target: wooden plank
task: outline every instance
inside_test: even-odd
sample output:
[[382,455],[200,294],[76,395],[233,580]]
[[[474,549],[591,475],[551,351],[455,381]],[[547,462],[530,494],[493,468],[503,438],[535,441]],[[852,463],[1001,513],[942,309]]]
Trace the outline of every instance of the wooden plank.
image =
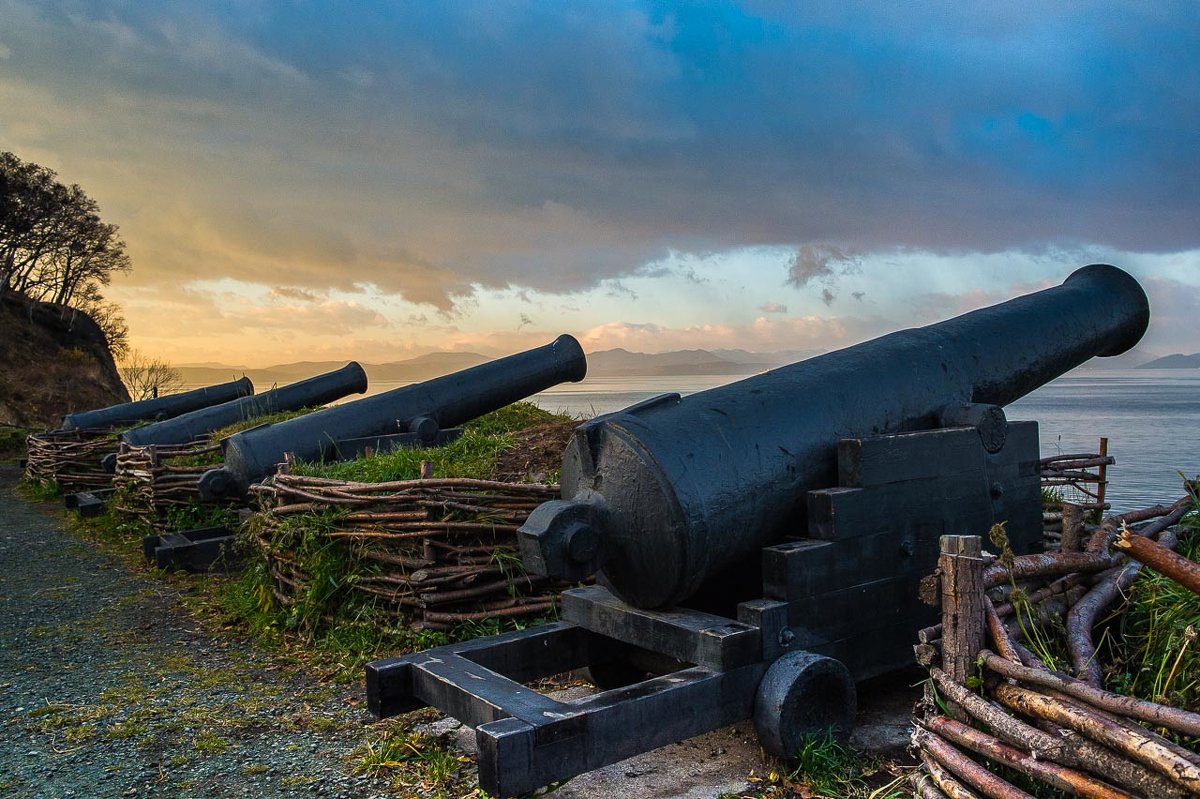
[[562,596],[562,614],[563,618],[595,633],[686,662],[714,669],[729,670],[760,661],[762,657],[762,641],[759,629],[726,617],[682,608],[652,610],[633,607],[619,600],[601,586],[590,586],[565,592]]
[[994,522],[989,478],[981,467],[975,470],[937,478],[923,479],[866,488],[834,488],[808,492],[808,537],[821,540],[845,540],[883,532],[900,533],[910,524],[945,522],[945,530],[966,533],[987,531]]
[[984,452],[977,431],[972,427],[956,427],[840,440],[838,450],[839,485],[849,487],[869,487],[913,480],[922,480],[959,472],[982,469]]
[[936,567],[939,536],[946,532],[941,519],[904,524],[902,529],[885,531],[848,540],[828,541],[800,539],[763,548],[763,587],[765,596],[775,599],[790,601],[888,577],[911,573],[928,574]]

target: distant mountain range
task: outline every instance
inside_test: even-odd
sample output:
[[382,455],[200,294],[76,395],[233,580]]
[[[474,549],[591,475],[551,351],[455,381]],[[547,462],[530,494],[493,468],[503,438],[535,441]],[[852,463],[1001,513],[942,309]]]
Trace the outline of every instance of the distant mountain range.
[[1200,368],[1200,353],[1195,353],[1190,355],[1176,354],[1168,355],[1142,364],[1136,368],[1150,369]]
[[[588,354],[588,375],[594,377],[664,376],[673,375],[750,375],[819,354],[820,350],[806,350],[753,353],[743,350],[687,350],[656,354],[636,353],[618,348]],[[206,385],[228,381],[246,375],[260,391],[345,366],[346,361],[304,361],[259,368],[248,368],[211,362],[183,364],[177,366],[187,386]],[[379,364],[361,363],[371,382],[401,384],[426,380],[486,362],[492,358],[472,352],[436,352],[406,360]]]
[[[588,375],[592,377],[628,377],[702,375],[749,375],[799,361],[820,354],[822,350],[793,350],[759,353],[739,349],[687,350],[649,354],[617,348],[588,354]],[[226,382],[246,374],[260,391],[342,367],[346,361],[303,361],[260,368],[248,368],[211,362],[177,365],[187,387]],[[436,352],[401,361],[362,365],[373,383],[402,384],[426,380],[483,363],[492,358],[474,352]],[[1200,368],[1200,353],[1189,355],[1176,354],[1158,358],[1142,351],[1134,350],[1117,357],[1092,359],[1082,369],[1145,368]]]

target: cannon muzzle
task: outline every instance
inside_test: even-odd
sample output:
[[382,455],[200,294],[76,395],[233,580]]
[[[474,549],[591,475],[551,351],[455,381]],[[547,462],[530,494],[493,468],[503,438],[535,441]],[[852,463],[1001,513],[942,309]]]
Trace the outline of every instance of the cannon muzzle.
[[187,413],[166,421],[134,428],[120,435],[120,441],[133,446],[176,444],[186,443],[226,426],[264,415],[326,404],[354,393],[364,393],[367,388],[367,375],[357,362],[351,362],[344,367],[259,394],[245,397]]
[[443,376],[279,423],[240,432],[222,441],[225,466],[204,473],[199,486],[201,497],[211,501],[244,494],[249,485],[267,478],[288,452],[298,459],[312,461],[337,456],[337,443],[348,440],[410,432],[422,441],[435,441],[440,430],[461,424],[565,381],[578,382],[586,375],[586,360],[579,342],[570,335],[562,335],[550,344]]
[[657,608],[685,600],[722,569],[787,534],[803,535],[806,528],[806,491],[837,486],[837,446],[839,439],[956,426],[976,427],[988,452],[1002,448],[1007,427],[1002,407],[1093,357],[1117,355],[1135,346],[1148,326],[1149,308],[1145,293],[1130,275],[1108,264],[1081,267],[1058,286],[922,328],[906,330],[687,397],[669,394],[590,421],[578,428],[564,455],[561,500],[545,503],[533,512],[519,534],[525,564],[530,573],[574,580],[598,570],[603,581],[628,604]]
[[152,420],[166,420],[202,408],[231,401],[254,393],[253,383],[247,378],[243,377],[238,380],[160,397],[115,405],[99,409],[65,415],[59,429],[66,430],[106,428]]

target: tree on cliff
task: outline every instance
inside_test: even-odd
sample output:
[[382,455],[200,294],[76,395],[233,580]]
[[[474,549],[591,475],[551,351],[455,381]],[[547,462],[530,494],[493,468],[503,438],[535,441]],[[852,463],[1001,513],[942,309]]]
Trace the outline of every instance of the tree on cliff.
[[105,301],[100,291],[115,273],[127,271],[132,267],[116,225],[102,222],[98,204],[77,185],[67,186],[58,181],[55,171],[22,159],[10,152],[0,152],[0,296],[12,291],[37,300],[83,311],[96,318],[117,353],[125,349],[127,333],[124,321],[113,306]]

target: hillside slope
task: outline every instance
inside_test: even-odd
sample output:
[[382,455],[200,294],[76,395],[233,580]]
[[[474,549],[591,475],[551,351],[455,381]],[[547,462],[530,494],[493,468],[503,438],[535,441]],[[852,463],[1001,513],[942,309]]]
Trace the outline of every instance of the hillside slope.
[[129,395],[119,377],[104,334],[91,318],[81,313],[46,303],[31,302],[16,294],[0,298],[0,423],[28,427],[56,427],[64,414],[129,401]]

